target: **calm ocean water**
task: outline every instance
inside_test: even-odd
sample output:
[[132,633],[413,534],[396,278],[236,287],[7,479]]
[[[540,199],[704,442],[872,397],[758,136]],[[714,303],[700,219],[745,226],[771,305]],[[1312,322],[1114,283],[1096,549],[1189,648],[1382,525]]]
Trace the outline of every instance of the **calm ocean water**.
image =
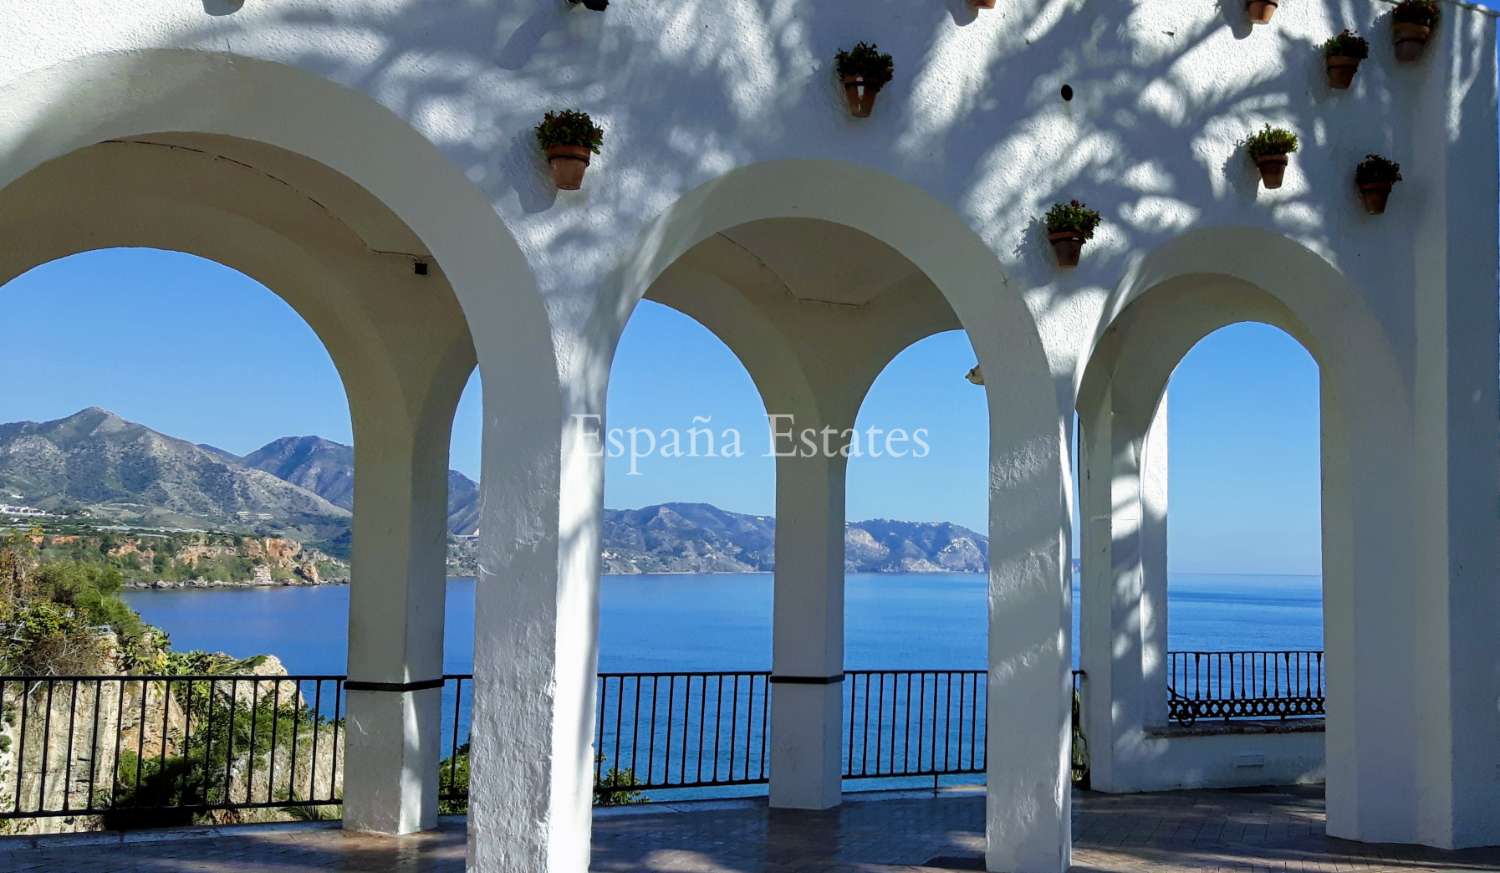
[[[752,670],[769,668],[771,645],[771,576],[743,575],[605,577],[601,585],[600,669],[604,671]],[[342,673],[346,670],[347,586],[308,588],[228,589],[201,591],[133,591],[125,596],[147,621],[169,631],[175,648],[224,651],[241,658],[263,653],[277,654],[291,673]],[[983,668],[986,648],[985,577],[965,575],[852,575],[847,582],[846,668]],[[1316,576],[1172,575],[1169,585],[1169,646],[1173,649],[1316,649],[1322,646],[1321,580]],[[450,579],[447,588],[445,671],[460,673],[472,670],[474,579]]]

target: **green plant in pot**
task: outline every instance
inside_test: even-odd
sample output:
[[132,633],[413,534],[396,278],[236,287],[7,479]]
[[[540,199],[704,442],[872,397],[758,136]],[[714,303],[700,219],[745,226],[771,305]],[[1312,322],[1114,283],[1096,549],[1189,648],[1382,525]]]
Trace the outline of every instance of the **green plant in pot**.
[[1347,29],[1328,39],[1323,46],[1328,80],[1331,88],[1344,91],[1350,87],[1361,62],[1368,57],[1369,49],[1368,42],[1353,31]]
[[1409,63],[1419,60],[1440,18],[1440,10],[1436,0],[1401,0],[1392,12],[1392,31],[1395,55],[1399,62]]
[[1264,185],[1268,190],[1281,187],[1290,155],[1299,149],[1298,136],[1289,130],[1267,124],[1264,128],[1247,138],[1243,144],[1247,152],[1258,168]]
[[1370,215],[1379,215],[1385,212],[1389,196],[1394,184],[1402,180],[1400,165],[1377,154],[1369,154],[1356,168],[1355,181],[1366,210]]
[[877,44],[859,42],[853,48],[839,51],[836,56],[836,71],[844,90],[850,113],[855,117],[864,118],[871,114],[879,92],[894,76],[894,65],[891,55],[879,52]]
[[1266,24],[1270,22],[1279,5],[1278,0],[1246,0],[1246,6],[1247,14],[1252,24]]
[[1095,231],[1102,221],[1101,214],[1075,199],[1065,203],[1056,203],[1047,212],[1044,219],[1049,240],[1053,247],[1059,267],[1074,267],[1078,265],[1084,243],[1093,237]]
[[604,133],[603,129],[594,123],[588,113],[572,110],[546,112],[543,120],[535,129],[538,144],[546,154],[552,176],[557,187],[563,190],[576,190],[580,188],[592,155],[600,154]]

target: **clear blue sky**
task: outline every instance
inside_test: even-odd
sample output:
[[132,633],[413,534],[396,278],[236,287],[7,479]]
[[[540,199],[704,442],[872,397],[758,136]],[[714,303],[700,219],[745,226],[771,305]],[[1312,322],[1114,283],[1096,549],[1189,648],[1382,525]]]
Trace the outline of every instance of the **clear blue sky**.
[[[279,436],[309,434],[350,442],[347,405],[336,372],[312,331],[280,299],[240,273],[190,256],[146,250],[113,250],[80,255],[40,267],[4,287],[4,342],[0,356],[0,421],[52,419],[96,404],[169,434],[244,454]],[[1319,571],[1318,385],[1315,363],[1293,340],[1273,328],[1241,324],[1212,335],[1189,355],[1171,383],[1170,561],[1174,571],[1257,573]],[[737,426],[746,436],[743,459],[646,460],[632,477],[621,460],[608,467],[606,503],[615,508],[673,500],[710,502],[735,511],[770,514],[774,507],[774,467],[766,452],[764,409],[751,381],[725,346],[694,322],[664,307],[645,302],[627,327],[612,376],[609,415],[611,427],[689,428],[693,416],[711,416],[714,429]],[[983,392],[961,378],[975,360],[962,334],[933,336],[902,353],[879,378],[861,412],[860,426],[928,428],[931,453],[925,460],[852,460],[848,488],[848,517],[951,521],[985,531],[986,438]],[[480,420],[477,378],[465,394],[454,424],[453,467],[475,477],[479,468]]]

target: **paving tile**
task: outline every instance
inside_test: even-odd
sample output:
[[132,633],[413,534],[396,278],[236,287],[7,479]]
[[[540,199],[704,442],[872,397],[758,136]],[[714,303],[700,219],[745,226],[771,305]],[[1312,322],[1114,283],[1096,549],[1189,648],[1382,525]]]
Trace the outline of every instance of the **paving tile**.
[[[850,802],[835,810],[805,813],[773,811],[755,803],[662,805],[662,809],[601,816],[595,821],[593,871],[601,873],[930,873],[982,870],[984,799],[973,792]],[[1500,871],[1500,849],[1447,853],[1419,847],[1363,845],[1324,837],[1323,798],[1318,788],[1278,790],[1181,792],[1123,797],[1078,793],[1074,805],[1074,873],[1409,873]],[[463,819],[445,819],[437,831],[397,839],[345,832],[334,825],[243,827],[136,835],[123,841],[98,838],[0,839],[0,870],[80,873],[298,873],[329,870],[358,873],[463,873],[465,840]]]

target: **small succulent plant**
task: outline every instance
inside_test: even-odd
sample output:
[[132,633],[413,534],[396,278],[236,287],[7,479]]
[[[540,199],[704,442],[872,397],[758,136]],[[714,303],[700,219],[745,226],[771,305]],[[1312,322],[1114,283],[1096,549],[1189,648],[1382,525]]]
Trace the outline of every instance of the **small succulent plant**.
[[1075,199],[1065,203],[1055,203],[1044,216],[1048,233],[1070,232],[1080,234],[1084,240],[1092,239],[1095,231],[1102,222],[1102,215],[1097,211],[1089,208],[1081,201]]
[[541,148],[546,149],[553,146],[562,145],[585,147],[595,154],[600,154],[605,131],[595,124],[587,113],[573,110],[562,110],[546,113],[543,120],[535,129],[538,142]]
[[1369,53],[1369,44],[1365,39],[1353,31],[1346,29],[1328,39],[1323,45],[1323,50],[1325,57],[1345,57],[1363,60],[1367,58]]
[[877,44],[860,41],[852,49],[840,50],[836,55],[836,72],[840,77],[855,76],[861,77],[866,85],[870,87],[879,88],[892,80],[894,73],[893,56],[879,51]]
[[1261,130],[1253,134],[1242,143],[1252,159],[1275,155],[1286,155],[1296,152],[1299,147],[1299,140],[1295,133],[1285,128],[1274,127],[1268,124]]
[[1361,184],[1393,183],[1402,181],[1400,164],[1376,154],[1369,154],[1356,168],[1356,183]]

